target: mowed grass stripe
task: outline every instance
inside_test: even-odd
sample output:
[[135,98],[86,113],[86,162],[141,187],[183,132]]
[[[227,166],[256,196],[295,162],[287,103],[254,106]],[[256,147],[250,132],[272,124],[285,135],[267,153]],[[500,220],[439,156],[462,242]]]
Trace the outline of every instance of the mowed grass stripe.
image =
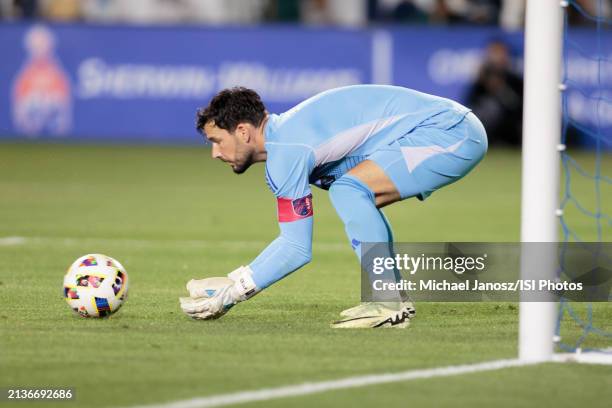
[[451,376],[497,370],[512,367],[517,367],[535,364],[535,362],[520,361],[515,359],[499,360],[467,365],[451,366],[401,372],[369,375],[344,378],[330,381],[313,382],[273,388],[210,396],[161,404],[138,406],[133,408],[208,408],[253,402],[315,394],[329,391],[363,387],[374,385],[408,381],[420,379]]
[[[0,237],[0,246],[27,245],[51,245],[74,246],[87,245],[92,246],[97,244],[105,246],[123,246],[127,245],[134,248],[162,247],[169,246],[192,247],[221,248],[229,248],[233,249],[248,248],[255,246],[264,246],[270,243],[263,241],[193,240],[165,240],[143,239],[115,238],[96,238],[92,237],[88,238],[62,237],[26,237],[16,236],[14,237]],[[313,244],[313,248],[317,251],[326,252],[349,252],[348,244],[318,242]]]

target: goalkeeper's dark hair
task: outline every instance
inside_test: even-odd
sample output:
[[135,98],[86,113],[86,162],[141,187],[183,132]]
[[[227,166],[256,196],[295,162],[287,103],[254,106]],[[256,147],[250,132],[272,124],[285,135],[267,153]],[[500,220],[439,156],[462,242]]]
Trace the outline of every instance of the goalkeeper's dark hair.
[[214,122],[215,126],[233,133],[239,123],[249,123],[256,127],[260,126],[266,115],[265,107],[261,100],[260,96],[253,90],[243,87],[233,87],[221,91],[213,97],[208,106],[198,110],[196,120],[196,129],[202,133],[205,125],[210,122]]

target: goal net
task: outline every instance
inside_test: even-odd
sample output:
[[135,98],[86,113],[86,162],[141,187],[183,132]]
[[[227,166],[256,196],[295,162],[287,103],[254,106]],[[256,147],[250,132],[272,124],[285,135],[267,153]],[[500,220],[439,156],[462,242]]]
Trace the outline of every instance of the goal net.
[[[612,158],[612,32],[610,32],[612,5],[608,0],[572,1],[561,2],[563,13],[563,41],[561,89],[562,135],[560,148],[562,165],[560,202],[557,214],[561,225],[561,234],[559,241],[565,244],[572,242],[609,242],[612,237],[611,198],[612,192],[611,166]],[[596,352],[608,355],[612,359],[612,306],[608,302],[588,303],[575,303],[561,298],[555,330],[555,339],[558,350],[568,353]],[[594,258],[608,255],[593,254]]]

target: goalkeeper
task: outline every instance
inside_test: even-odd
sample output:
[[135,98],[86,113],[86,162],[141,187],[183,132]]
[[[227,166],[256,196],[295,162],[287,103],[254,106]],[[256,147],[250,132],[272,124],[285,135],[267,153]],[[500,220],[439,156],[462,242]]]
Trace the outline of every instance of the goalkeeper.
[[[212,145],[212,156],[229,164],[236,174],[244,173],[253,163],[265,162],[266,184],[277,198],[280,235],[248,265],[240,267],[226,277],[192,280],[186,285],[191,296],[180,299],[182,310],[194,319],[216,319],[236,304],[246,300],[309,262],[312,251],[313,207],[310,184],[328,190],[331,201],[344,224],[350,245],[361,260],[361,242],[393,242],[391,227],[380,208],[413,196],[422,201],[438,189],[463,177],[482,159],[487,149],[486,133],[481,123],[469,109],[453,101],[400,87],[372,85],[356,85],[323,92],[278,115],[267,112],[258,94],[252,90],[240,87],[222,90],[197,115],[197,127]],[[397,297],[381,303],[365,303],[344,311],[332,327],[406,327],[415,313],[413,304],[398,292]]]

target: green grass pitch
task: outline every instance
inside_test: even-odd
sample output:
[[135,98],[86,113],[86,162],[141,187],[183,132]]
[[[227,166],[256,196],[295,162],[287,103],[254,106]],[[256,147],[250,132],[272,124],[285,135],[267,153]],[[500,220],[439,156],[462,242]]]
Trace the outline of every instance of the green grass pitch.
[[[315,225],[313,262],[216,322],[193,322],[181,314],[177,297],[187,294],[183,286],[188,279],[224,274],[249,261],[276,235],[275,200],[265,185],[262,165],[256,165],[243,176],[235,176],[228,167],[211,159],[209,150],[202,147],[114,147],[0,143],[0,237],[25,237],[23,242],[0,244],[0,387],[67,386],[76,388],[77,401],[39,404],[45,407],[107,407],[154,403],[364,374],[376,374],[516,357],[518,312],[515,304],[418,304],[416,318],[409,330],[331,330],[328,325],[341,310],[359,302],[359,268],[325,191],[314,191]],[[243,405],[269,407],[308,406],[531,407],[606,407],[612,399],[612,367],[547,364],[460,376],[419,380]],[[491,151],[482,163],[463,180],[434,194],[423,203],[411,199],[386,209],[398,241],[517,241],[519,237],[520,182],[520,154],[510,151]],[[88,252],[101,252],[120,259],[130,275],[130,297],[120,312],[106,320],[81,319],[70,311],[61,294],[63,273],[75,258]],[[572,227],[587,239],[595,238],[594,220],[568,211]],[[595,194],[591,180],[572,179],[575,196],[585,197],[585,206],[593,208]],[[598,326],[612,332],[612,307],[597,303],[595,313]],[[605,213],[612,214],[612,190],[603,185],[601,202]],[[569,339],[578,335],[580,330],[570,320],[563,325]],[[586,343],[592,347],[610,346],[610,341],[593,338]],[[612,161],[608,155],[603,161],[603,174],[612,175]],[[576,157],[591,169],[594,162],[586,153]],[[612,238],[609,225],[604,225],[604,239]]]

